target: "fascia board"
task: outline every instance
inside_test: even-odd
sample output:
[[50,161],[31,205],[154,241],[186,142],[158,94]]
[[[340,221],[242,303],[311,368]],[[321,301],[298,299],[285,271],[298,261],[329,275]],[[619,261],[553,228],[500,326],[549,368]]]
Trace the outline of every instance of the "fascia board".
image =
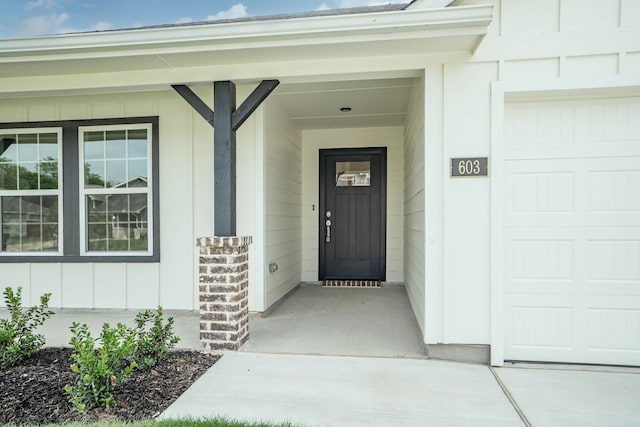
[[0,62],[11,62],[15,60],[38,60],[58,58],[63,59],[65,55],[74,54],[86,58],[103,56],[105,52],[124,53],[131,50],[141,54],[146,50],[152,50],[157,54],[174,49],[179,46],[182,52],[188,52],[191,45],[196,48],[206,42],[213,51],[217,43],[227,49],[234,45],[240,50],[248,42],[257,40],[266,45],[300,44],[313,38],[338,39],[359,36],[369,36],[373,39],[391,34],[421,31],[423,37],[429,37],[429,30],[457,29],[462,35],[468,27],[477,35],[477,27],[487,27],[493,18],[493,5],[481,5],[425,10],[411,10],[351,15],[344,15],[261,21],[154,28],[72,34],[0,41]]

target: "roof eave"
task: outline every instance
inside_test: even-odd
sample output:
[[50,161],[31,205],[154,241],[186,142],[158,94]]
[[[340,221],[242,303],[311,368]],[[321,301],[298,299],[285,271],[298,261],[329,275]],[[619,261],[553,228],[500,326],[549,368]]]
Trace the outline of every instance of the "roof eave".
[[23,39],[0,40],[0,62],[12,62],[24,60],[62,59],[67,55],[89,58],[111,52],[116,56],[129,51],[143,52],[149,50],[156,54],[179,46],[183,52],[192,46],[196,48],[204,43],[214,48],[217,43],[227,49],[235,45],[239,50],[247,42],[260,40],[267,45],[299,44],[304,41],[321,37],[326,39],[370,36],[374,39],[382,34],[420,32],[427,38],[430,31],[456,29],[461,33],[469,30],[478,35],[478,29],[486,28],[492,20],[493,10],[492,5],[482,5],[434,9],[411,9],[400,11],[328,16],[266,21],[236,22],[190,26],[137,29],[101,32],[69,34]]

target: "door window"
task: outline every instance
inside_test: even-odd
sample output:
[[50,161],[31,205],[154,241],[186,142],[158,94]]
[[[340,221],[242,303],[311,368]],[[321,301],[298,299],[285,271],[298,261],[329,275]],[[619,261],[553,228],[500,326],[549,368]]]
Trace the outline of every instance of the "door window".
[[371,169],[369,161],[361,161],[357,162],[336,162],[336,187],[370,187],[370,171]]

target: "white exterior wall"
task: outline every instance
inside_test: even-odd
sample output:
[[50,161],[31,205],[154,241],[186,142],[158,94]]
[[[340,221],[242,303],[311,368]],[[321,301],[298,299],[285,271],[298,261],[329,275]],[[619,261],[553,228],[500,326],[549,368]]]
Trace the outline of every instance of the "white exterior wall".
[[406,290],[419,326],[424,334],[425,328],[425,312],[426,294],[425,283],[426,279],[425,264],[425,133],[425,82],[423,78],[417,79],[412,90],[412,95],[409,106],[409,113],[404,131],[403,197],[404,205],[404,228],[403,232],[404,242],[404,281]]
[[[195,238],[213,235],[213,129],[183,100],[174,91],[156,92],[47,98],[9,99],[0,100],[0,116],[4,122],[14,122],[154,116],[159,115],[160,173],[160,263],[0,263],[0,288],[23,286],[23,302],[28,305],[36,303],[44,292],[52,292],[51,306],[69,308],[153,308],[159,304],[168,309],[197,309],[197,269],[198,251],[195,245]],[[250,118],[238,132],[238,187],[242,189],[238,202],[238,212],[255,211],[247,206],[255,200],[253,166],[241,166],[244,159],[253,156],[255,121]],[[255,230],[255,216],[239,214],[238,219],[238,232],[252,235]],[[211,97],[211,91],[198,91],[203,100]]]
[[[487,344],[491,342],[492,291],[491,264],[491,178],[449,178],[450,157],[490,157],[489,174],[496,173],[501,164],[497,158],[492,158],[492,134],[503,131],[502,127],[492,129],[492,123],[502,123],[501,118],[492,116],[491,83],[497,81],[506,84],[515,92],[520,88],[538,100],[559,95],[544,90],[573,88],[573,96],[589,96],[591,88],[606,88],[640,76],[640,46],[630,32],[632,26],[640,25],[640,4],[632,0],[527,0],[495,1],[495,17],[487,35],[471,59],[462,61],[444,57],[441,63],[434,58],[427,66],[427,105],[433,101],[432,96],[443,92],[442,115],[443,134],[441,139],[443,174],[444,262],[441,322],[427,295],[427,319],[434,315],[434,330],[427,328],[425,342]],[[438,149],[430,138],[430,127],[439,123],[427,114],[427,152],[432,147]],[[427,194],[426,203],[428,208],[439,201],[437,192]],[[485,0],[455,1],[454,6],[489,3]],[[437,76],[442,68],[442,83],[430,81],[429,76]],[[427,185],[433,185],[432,175],[427,171]],[[494,310],[502,310],[499,300],[494,300]],[[438,323],[442,327],[442,340],[438,339]],[[426,154],[427,168],[434,167]],[[433,285],[427,279],[427,294]]]
[[[489,275],[490,217],[489,207],[490,191],[490,182],[488,178],[449,178],[450,172],[448,166],[445,170],[444,193],[444,250],[443,339],[445,343],[488,343],[490,338],[490,279]],[[452,157],[489,157],[490,147],[490,83],[497,78],[497,62],[467,64],[444,64],[444,101],[443,105],[444,159],[448,163]]]
[[367,128],[312,130],[303,131],[302,159],[303,183],[302,187],[303,265],[302,281],[318,281],[318,217],[319,195],[319,149],[370,147],[387,147],[387,219],[386,278],[388,282],[403,282],[403,127],[380,127],[378,128]]
[[[265,180],[266,213],[265,232],[265,260],[264,264],[265,284],[265,303],[263,310],[276,302],[301,282],[302,273],[302,233],[301,225],[302,173],[301,169],[302,163],[301,132],[295,129],[288,115],[275,99],[271,99],[266,109],[265,126],[265,149],[264,154],[266,167]],[[275,263],[279,266],[276,272],[270,273],[267,266],[271,263]]]

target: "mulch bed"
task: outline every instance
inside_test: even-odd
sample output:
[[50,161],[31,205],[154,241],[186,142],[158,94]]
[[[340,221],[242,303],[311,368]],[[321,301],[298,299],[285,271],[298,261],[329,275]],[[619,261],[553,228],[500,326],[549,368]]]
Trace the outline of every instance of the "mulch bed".
[[172,351],[172,358],[161,362],[155,367],[145,372],[135,371],[125,383],[118,386],[114,393],[115,402],[109,410],[98,408],[82,413],[77,412],[69,402],[62,388],[67,384],[74,384],[75,374],[70,371],[70,356],[73,351],[69,348],[46,348],[37,352],[28,359],[13,367],[5,370],[0,370],[0,424],[42,424],[109,420],[132,421],[153,418],[161,413],[210,367],[218,360],[220,356],[194,351]]

